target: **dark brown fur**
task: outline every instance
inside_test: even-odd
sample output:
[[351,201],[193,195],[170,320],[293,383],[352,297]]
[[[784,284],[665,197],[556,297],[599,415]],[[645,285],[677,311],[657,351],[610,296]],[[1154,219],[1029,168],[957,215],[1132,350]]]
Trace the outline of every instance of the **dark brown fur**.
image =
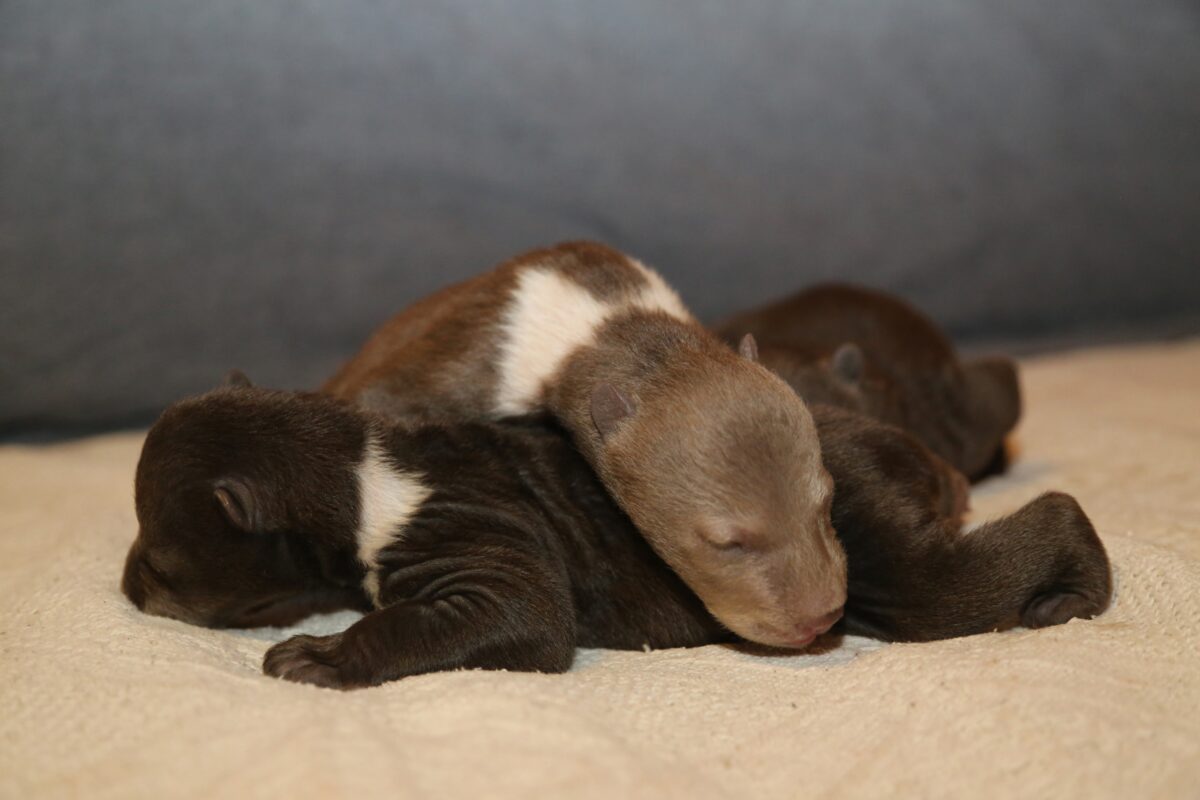
[[[961,362],[952,344],[931,320],[901,299],[881,292],[848,285],[824,285],[806,289],[777,302],[736,315],[716,328],[731,345],[748,332],[758,339],[761,362],[784,378],[810,403],[830,403],[867,414],[910,431],[928,447],[974,481],[1004,467],[1004,438],[1013,430],[1020,415],[1020,394],[1015,363],[1006,358],[991,358]],[[848,344],[861,349],[861,374],[848,377],[836,369],[835,355]]]
[[[377,558],[380,590],[377,607],[341,634],[294,637],[269,649],[263,671],[286,679],[339,688],[366,686],[422,672],[469,667],[559,671],[569,668],[576,646],[622,648],[691,646],[733,639],[667,565],[653,552],[560,430],[536,420],[419,428],[387,427],[381,420],[319,395],[273,392],[240,386],[221,390],[171,407],[150,432],[137,470],[136,503],[140,530],[127,559],[122,589],[140,609],[208,626],[286,624],[321,609],[370,607],[361,585],[367,573],[355,555],[359,502],[354,475],[372,430],[396,468],[421,473],[434,492]],[[928,640],[991,630],[1019,623],[1039,627],[1097,614],[1106,607],[1110,590],[1107,559],[1085,515],[1067,495],[1050,494],[968,535],[959,533],[963,483],[953,471],[900,430],[834,408],[818,408],[815,413],[827,460],[838,484],[832,511],[850,560],[850,590],[843,629],[887,639]],[[216,494],[232,479],[247,498],[232,516]]]
[[834,523],[849,557],[849,599],[846,611],[846,629],[882,639],[917,641],[954,637],[1021,624],[1035,628],[1062,623],[1073,617],[1090,618],[1106,609],[1111,593],[1110,568],[1105,550],[1083,510],[1070,495],[1050,491],[1010,515],[963,533],[961,519],[967,488],[959,473],[903,431],[834,407],[814,406],[827,467],[835,477]]
[[[140,531],[129,553],[122,586],[126,594],[142,610],[199,624],[237,627],[287,624],[319,611],[368,605],[361,588],[361,569],[353,555],[353,536],[359,513],[354,465],[362,453],[364,428],[354,415],[315,415],[303,401],[273,407],[254,402],[254,390],[234,386],[197,399],[183,401],[166,410],[145,439],[135,478],[135,505]],[[252,536],[234,527],[213,495],[218,483],[230,479],[252,487],[257,500],[254,520],[260,531]]]

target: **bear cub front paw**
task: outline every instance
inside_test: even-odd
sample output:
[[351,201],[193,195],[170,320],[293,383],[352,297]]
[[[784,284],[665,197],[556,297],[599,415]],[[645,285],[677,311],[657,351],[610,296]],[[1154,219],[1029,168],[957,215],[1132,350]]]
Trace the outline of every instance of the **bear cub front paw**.
[[325,636],[298,635],[275,645],[265,653],[263,668],[265,674],[295,682],[306,683],[328,688],[346,689],[351,687],[343,679],[340,673],[340,648],[342,633]]

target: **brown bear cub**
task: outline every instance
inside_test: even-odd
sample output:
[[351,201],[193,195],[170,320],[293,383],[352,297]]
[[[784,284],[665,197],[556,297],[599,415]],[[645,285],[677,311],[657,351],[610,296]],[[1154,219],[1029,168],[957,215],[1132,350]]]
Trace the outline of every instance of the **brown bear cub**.
[[[169,407],[146,438],[136,477],[136,510],[140,529],[127,557],[122,588],[143,611],[212,627],[286,625],[315,612],[352,607],[370,612],[339,635],[294,637],[268,650],[263,671],[290,680],[340,688],[368,686],[414,674],[467,667],[559,671],[569,668],[576,647],[665,648],[736,640],[652,549],[564,434],[544,418],[406,428],[322,395],[262,390],[239,383]],[[844,630],[886,639],[925,640],[992,630],[1020,623],[1036,628],[1102,612],[1110,597],[1109,567],[1103,548],[1081,508],[1068,495],[1045,494],[1019,511],[964,536],[960,531],[963,484],[954,472],[904,432],[834,408],[816,410],[817,430],[837,487],[830,510],[850,561]],[[789,646],[802,647],[837,621],[837,613],[794,631]],[[730,545],[729,560],[754,556],[770,544],[751,538]]]
[[1019,420],[1021,405],[1016,366],[1010,359],[1000,357],[961,361],[950,341],[929,318],[897,297],[861,287],[833,284],[809,288],[776,302],[737,315],[717,326],[717,331],[733,345],[750,333],[757,340],[760,362],[783,378],[809,403],[826,403],[861,412],[906,430],[973,481],[1006,468],[1004,440]]
[[483,421],[530,413],[549,413],[565,429],[607,489],[657,552],[704,602],[709,611],[740,636],[767,645],[790,646],[845,604],[846,563],[827,511],[833,484],[821,461],[819,438],[804,402],[777,375],[728,348],[692,317],[660,276],[636,260],[602,244],[578,242],[530,252],[413,305],[382,326],[363,347],[324,387],[325,392],[398,421]]

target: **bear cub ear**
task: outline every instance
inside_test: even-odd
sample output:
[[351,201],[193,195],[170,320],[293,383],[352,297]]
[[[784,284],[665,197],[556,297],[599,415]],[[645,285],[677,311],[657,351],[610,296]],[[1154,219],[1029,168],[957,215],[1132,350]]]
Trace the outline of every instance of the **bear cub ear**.
[[214,496],[225,516],[234,527],[246,532],[254,532],[258,527],[258,506],[253,492],[249,484],[240,478],[228,477],[217,480],[213,485]]
[[246,374],[238,369],[231,369],[225,375],[220,385],[221,388],[252,388],[253,384]]
[[864,356],[860,347],[856,344],[848,342],[841,345],[836,349],[831,358],[831,368],[834,374],[845,383],[856,385],[861,381],[864,368]]
[[741,356],[752,362],[759,362],[759,357],[758,346],[755,338],[752,334],[748,333],[742,337],[739,344],[738,351]]
[[602,439],[606,439],[616,431],[622,421],[634,414],[635,406],[628,396],[621,392],[612,385],[607,383],[600,383],[594,389],[591,396],[591,414],[593,422]]

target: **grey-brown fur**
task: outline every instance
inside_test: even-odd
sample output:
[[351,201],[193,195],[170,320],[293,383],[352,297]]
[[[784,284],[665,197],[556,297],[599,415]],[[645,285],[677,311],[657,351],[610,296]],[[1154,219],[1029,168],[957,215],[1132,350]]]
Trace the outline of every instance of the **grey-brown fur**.
[[[810,416],[787,413],[789,388],[781,382],[759,380],[758,369],[744,357],[723,348],[712,350],[710,338],[696,326],[683,326],[665,314],[638,314],[615,319],[603,330],[596,346],[581,349],[548,392],[547,404],[575,434],[575,441],[612,493],[667,562],[674,566],[720,620],[748,639],[781,645],[788,634],[755,617],[757,609],[776,604],[810,611],[813,617],[842,606],[840,585],[829,586],[829,573],[844,571],[844,556],[828,521],[833,485],[820,461],[820,449],[807,444],[813,435]],[[605,438],[589,423],[593,410],[588,400],[598,374],[638,407]],[[725,577],[743,555],[749,553],[761,568],[737,572],[736,586]],[[697,537],[670,536],[671,527],[684,524],[700,527]],[[696,453],[720,454],[698,463]]]

